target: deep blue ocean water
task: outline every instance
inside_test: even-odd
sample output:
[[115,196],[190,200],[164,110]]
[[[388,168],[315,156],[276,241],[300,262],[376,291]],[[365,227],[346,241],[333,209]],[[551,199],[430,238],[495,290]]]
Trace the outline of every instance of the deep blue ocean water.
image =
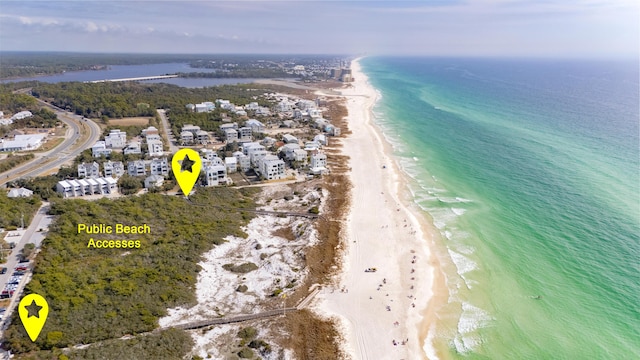
[[381,96],[374,110],[375,120],[393,146],[399,166],[410,176],[410,187],[415,201],[442,235],[433,246],[446,278],[449,295],[448,302],[437,309],[438,320],[432,330],[433,346],[441,354],[467,359],[640,359],[640,207],[639,78],[637,61],[521,60],[491,59],[399,58],[370,57],[360,61],[366,74]]

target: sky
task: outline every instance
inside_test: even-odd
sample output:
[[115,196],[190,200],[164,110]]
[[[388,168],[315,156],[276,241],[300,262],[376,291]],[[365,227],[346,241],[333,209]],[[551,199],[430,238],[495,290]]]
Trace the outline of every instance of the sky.
[[308,54],[478,56],[602,58],[637,58],[640,51],[640,2],[636,0],[448,0],[424,1],[250,1],[125,1],[59,1],[1,0],[0,5],[0,51],[47,51],[153,53],[269,53]]

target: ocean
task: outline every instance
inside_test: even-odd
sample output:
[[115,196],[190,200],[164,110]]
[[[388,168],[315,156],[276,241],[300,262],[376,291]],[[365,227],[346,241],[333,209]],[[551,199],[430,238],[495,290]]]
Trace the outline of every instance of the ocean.
[[453,359],[640,359],[640,205],[639,78],[637,61],[404,58],[367,57],[361,61],[363,70],[381,96],[374,109],[375,120],[394,149],[395,158],[408,177],[413,200],[441,234],[432,246],[444,273],[449,293],[446,303],[438,307],[429,340],[432,350]]

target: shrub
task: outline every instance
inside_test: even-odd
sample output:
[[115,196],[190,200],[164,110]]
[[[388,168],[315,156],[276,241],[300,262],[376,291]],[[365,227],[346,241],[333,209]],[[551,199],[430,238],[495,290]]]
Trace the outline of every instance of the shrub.
[[254,351],[249,348],[247,348],[245,347],[236,354],[241,358],[252,359],[254,356]]
[[258,269],[258,267],[256,264],[249,262],[241,264],[240,265],[228,264],[223,265],[223,268],[231,272],[238,273],[247,273]]

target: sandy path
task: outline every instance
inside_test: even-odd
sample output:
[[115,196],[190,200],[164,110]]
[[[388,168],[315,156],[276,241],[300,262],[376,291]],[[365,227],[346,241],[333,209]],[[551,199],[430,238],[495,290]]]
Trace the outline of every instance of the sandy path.
[[[347,100],[349,126],[353,133],[344,141],[344,151],[351,159],[353,190],[352,206],[347,223],[347,251],[344,261],[344,270],[338,287],[334,290],[328,289],[321,294],[317,309],[321,313],[338,316],[341,320],[345,337],[348,342],[344,347],[355,359],[414,359],[425,358],[419,333],[423,313],[430,298],[433,279],[433,269],[429,264],[430,254],[425,237],[432,237],[433,230],[418,222],[417,218],[400,202],[399,190],[405,189],[398,169],[388,156],[390,149],[371,122],[371,110],[378,94],[368,83],[358,64],[355,60],[351,65],[355,80],[353,87],[342,91]],[[377,267],[377,272],[364,272],[369,267]]]

